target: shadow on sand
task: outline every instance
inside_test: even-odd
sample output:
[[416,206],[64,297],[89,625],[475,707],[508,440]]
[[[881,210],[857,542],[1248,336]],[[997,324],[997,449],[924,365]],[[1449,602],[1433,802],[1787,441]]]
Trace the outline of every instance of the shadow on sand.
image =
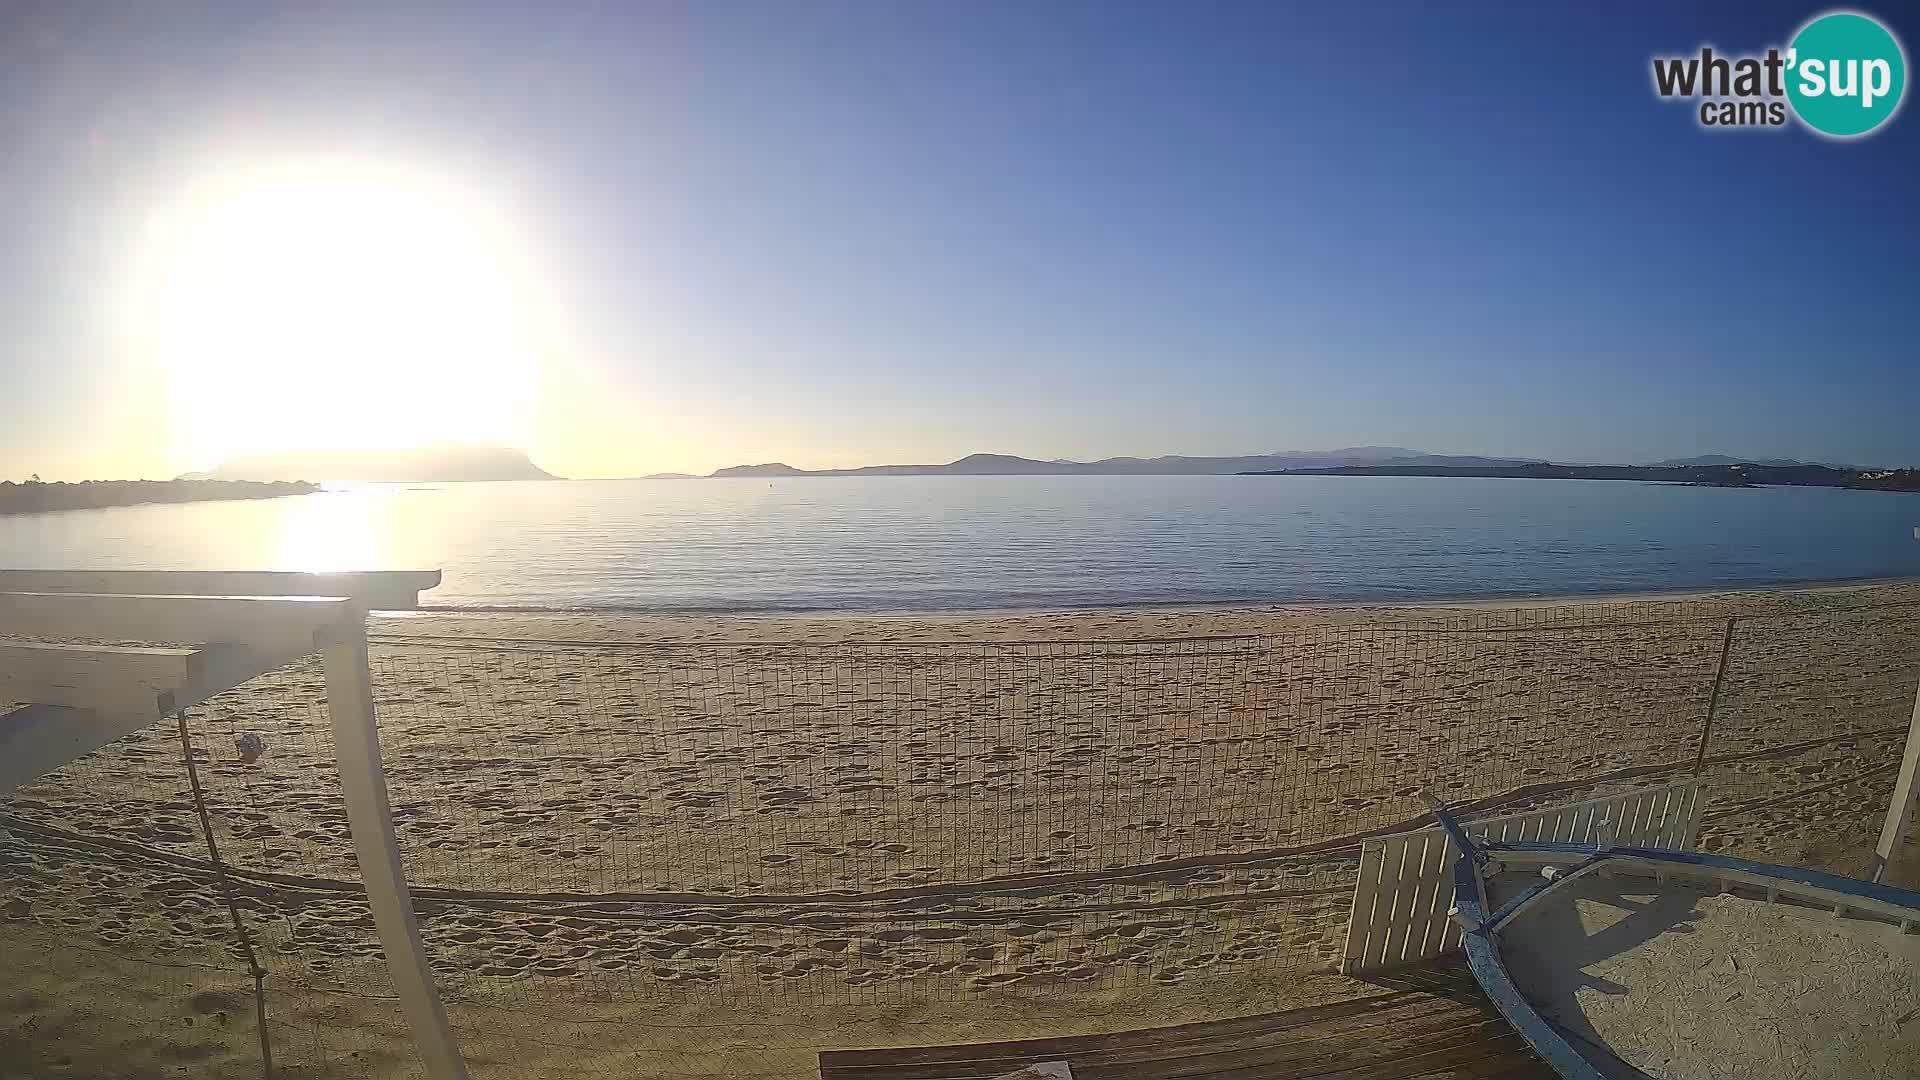
[[[1632,992],[1629,987],[1590,974],[1584,969],[1665,936],[1694,934],[1700,893],[1690,890],[1649,893],[1645,882],[1622,885],[1596,878],[1582,882],[1577,892],[1585,913],[1570,900],[1544,903],[1520,916],[1505,932],[1502,952],[1510,974],[1543,1016],[1561,1030],[1604,1073],[1612,1077],[1642,1078],[1648,1075],[1615,1055],[1591,1024],[1579,998],[1582,991],[1617,997]],[[1656,992],[1643,986],[1641,993]]]

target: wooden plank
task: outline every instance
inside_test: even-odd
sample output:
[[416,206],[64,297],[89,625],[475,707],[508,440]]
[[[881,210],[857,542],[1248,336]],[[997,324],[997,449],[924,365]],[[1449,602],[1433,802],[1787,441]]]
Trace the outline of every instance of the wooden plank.
[[[1454,901],[1451,866],[1454,855],[1449,842],[1431,868],[1418,856],[1432,838],[1444,837],[1440,829],[1431,828],[1370,839],[1362,848],[1363,865],[1372,871],[1378,858],[1377,874],[1364,877],[1356,887],[1356,905],[1351,914],[1342,970],[1348,974],[1372,972],[1432,959],[1458,946],[1460,930],[1446,914]],[[1659,846],[1667,831],[1662,808],[1673,806],[1677,797],[1697,798],[1698,782],[1690,780],[1658,788],[1642,789],[1574,804],[1467,822],[1467,834],[1481,840],[1518,842],[1557,838],[1583,843],[1596,843],[1601,821],[1609,822],[1616,845]],[[1359,891],[1367,890],[1367,919],[1360,919]]]
[[1558,810],[1551,811],[1536,811],[1518,819],[1516,837],[1522,840],[1537,839],[1549,821],[1559,814]]
[[[26,656],[28,648],[163,655],[185,653],[190,656],[185,677],[169,690],[159,684],[177,682],[164,671],[165,660],[155,661],[158,681],[151,687],[137,687],[121,695],[110,689],[80,688],[70,695],[39,690],[19,697],[66,698],[73,702],[93,701],[91,709],[42,700],[0,716],[0,795],[9,792],[137,730],[161,720],[167,709],[192,706],[287,662],[293,656],[238,646],[209,646],[198,649],[123,649],[0,642],[0,655]],[[0,700],[15,696],[0,689]]]
[[1375,924],[1374,906],[1380,878],[1384,846],[1375,841],[1367,841],[1362,848],[1354,896],[1350,908],[1349,929],[1344,948],[1343,972],[1352,972],[1362,963],[1371,931]]
[[1673,793],[1671,789],[1657,789],[1647,797],[1647,812],[1642,831],[1642,843],[1648,846],[1661,846],[1661,841],[1667,830],[1667,825]]
[[1399,891],[1405,894],[1405,899],[1395,903],[1395,919],[1398,925],[1389,928],[1388,937],[1391,947],[1388,953],[1394,963],[1406,963],[1409,957],[1423,956],[1424,938],[1421,931],[1429,920],[1434,894],[1429,884],[1436,874],[1439,861],[1437,845],[1431,836],[1415,836],[1405,841],[1404,878]]
[[364,625],[365,606],[352,598],[317,596],[281,597],[0,592],[0,630],[10,636],[126,641],[240,644],[270,652],[296,648],[301,653],[314,651],[314,632],[333,625]]
[[1660,833],[1656,839],[1657,846],[1668,848],[1674,847],[1679,838],[1686,819],[1687,809],[1687,794],[1685,789],[1675,792],[1668,802],[1665,816]]
[[1674,848],[1683,843],[1691,792],[1696,789],[1682,788],[1674,791],[1667,804],[1666,814],[1657,835],[1653,840],[1654,845],[1663,848]]
[[1655,821],[1655,807],[1652,792],[1635,794],[1630,800],[1631,809],[1629,826],[1627,832],[1635,844],[1651,845],[1657,832],[1657,825]]
[[1673,846],[1678,850],[1695,850],[1698,844],[1700,828],[1708,798],[1704,786],[1695,786],[1690,792],[1689,811],[1683,841]]
[[1673,811],[1661,838],[1660,846],[1670,849],[1686,849],[1692,846],[1693,834],[1689,829],[1694,801],[1700,791],[1698,785],[1678,790],[1673,801]]
[[1898,774],[1876,847],[1876,879],[1904,888],[1920,889],[1920,689],[1918,689]]
[[310,650],[297,647],[275,652],[244,645],[208,645],[199,650],[200,658],[197,669],[186,685],[175,692],[173,705],[178,709],[195,705],[308,654]]
[[1463,1049],[1467,1061],[1485,1053],[1484,1044],[1512,1030],[1492,1011],[1480,1012],[1458,1007],[1416,1023],[1363,1029],[1343,1037],[1322,1042],[1205,1052],[1168,1060],[1108,1064],[1075,1058],[1067,1059],[1078,1080],[1172,1080],[1244,1076],[1303,1077],[1347,1075],[1371,1069],[1391,1070],[1413,1058],[1429,1058],[1436,1050]]
[[1405,958],[1410,959],[1437,955],[1440,948],[1441,925],[1449,920],[1448,910],[1452,896],[1450,867],[1453,847],[1444,833],[1430,834],[1424,838],[1420,864],[1420,878],[1414,885],[1416,915],[1408,932]]
[[1425,851],[1424,838],[1416,835],[1405,838],[1394,847],[1397,856],[1383,863],[1383,875],[1398,883],[1394,889],[1382,892],[1382,900],[1386,902],[1379,964],[1383,966],[1401,963],[1405,955],[1408,929],[1416,914],[1414,909],[1417,893],[1418,857]]
[[1418,1007],[1389,1012],[1335,1016],[1306,1027],[1258,1030],[1167,1045],[1136,1041],[1153,1035],[1152,1030],[1093,1037],[1106,1045],[1044,1048],[1035,1042],[1005,1044],[992,1056],[961,1056],[951,1060],[908,1063],[877,1062],[854,1066],[832,1064],[822,1055],[822,1077],[861,1078],[883,1077],[887,1080],[959,1080],[970,1077],[999,1077],[1039,1060],[1067,1060],[1076,1077],[1149,1078],[1207,1075],[1257,1065],[1282,1076],[1296,1066],[1311,1069],[1331,1060],[1352,1061],[1374,1049],[1412,1040],[1447,1038],[1467,1026],[1494,1016],[1491,1010],[1479,1011],[1439,998],[1428,998]]
[[1038,1060],[1067,1060],[1077,1077],[1105,1078],[1211,1076],[1257,1067],[1272,1076],[1306,1075],[1334,1065],[1384,1059],[1414,1045],[1425,1048],[1498,1019],[1490,1008],[1423,993],[1400,993],[1233,1021],[1097,1035],[956,1046],[821,1052],[818,1063],[823,1080],[964,1080],[1000,1076]]
[[1583,804],[1575,807],[1574,813],[1569,816],[1569,842],[1582,843],[1591,843],[1591,837],[1594,830],[1596,817],[1594,807],[1590,804]]
[[[1083,1055],[1065,1057],[1078,1080],[1154,1080],[1311,1077],[1342,1074],[1358,1069],[1384,1069],[1387,1076],[1402,1075],[1394,1063],[1412,1061],[1404,1076],[1430,1071],[1433,1051],[1469,1047],[1463,1060],[1471,1061],[1488,1054],[1506,1054],[1523,1045],[1500,1018],[1488,1010],[1437,1015],[1399,1027],[1375,1025],[1301,1043],[1280,1043],[1254,1049],[1207,1049],[1184,1057],[1135,1061],[1114,1061]],[[973,1080],[1005,1075],[990,1070],[1024,1059],[1015,1058],[992,1064],[963,1064],[960,1072],[903,1074],[885,1071],[860,1074],[869,1080]],[[844,1080],[850,1074],[823,1072],[823,1080]]]
[[1437,997],[1418,991],[1397,991],[1300,1009],[1230,1019],[1089,1035],[935,1046],[820,1051],[820,1061],[836,1069],[925,1064],[961,1064],[973,1061],[997,1061],[1027,1057],[1031,1060],[1046,1060],[1048,1055],[1066,1057],[1120,1047],[1187,1047],[1206,1044],[1210,1040],[1252,1033],[1296,1033],[1289,1037],[1310,1037],[1317,1026],[1352,1018],[1399,1018],[1433,1009]]
[[1570,840],[1577,823],[1577,813],[1556,815],[1549,830],[1544,834],[1547,839],[1557,842],[1566,842]]
[[418,607],[418,593],[439,586],[442,574],[437,570],[319,573],[255,571],[47,570],[0,569],[0,592],[129,594],[140,595],[257,596],[339,596],[357,599],[369,608],[410,609]]
[[1398,889],[1394,883],[1407,854],[1407,837],[1395,836],[1389,840],[1380,840],[1380,885],[1373,899],[1373,924],[1367,928],[1367,949],[1361,955],[1362,969],[1376,969],[1386,962],[1386,931],[1394,922],[1394,904],[1398,898]]
[[435,1080],[466,1080],[467,1071],[435,985],[421,939],[395,835],[376,722],[363,618],[346,625],[334,624],[324,635],[322,652],[334,746],[358,864],[395,988],[427,1072]]
[[111,712],[148,711],[157,719],[160,695],[180,691],[200,674],[201,652],[197,649],[62,644],[0,641],[0,702],[54,705]]
[[1641,842],[1640,825],[1643,815],[1643,802],[1633,795],[1616,800],[1615,834],[1614,843],[1618,845],[1635,844]]
[[[1416,1054],[1358,1066],[1314,1073],[1295,1074],[1302,1080],[1404,1080],[1451,1071],[1454,1067],[1469,1066],[1495,1058],[1505,1060],[1527,1051],[1525,1041],[1502,1020],[1492,1018],[1477,1026],[1468,1037],[1429,1049],[1422,1047]],[[1554,1073],[1543,1065],[1544,1075],[1550,1076]]]

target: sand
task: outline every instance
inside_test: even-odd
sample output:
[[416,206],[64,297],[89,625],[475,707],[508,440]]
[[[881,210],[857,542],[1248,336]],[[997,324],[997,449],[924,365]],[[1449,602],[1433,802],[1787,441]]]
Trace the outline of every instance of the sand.
[[[373,665],[396,822],[432,959],[477,1076],[806,1076],[818,1048],[1028,1037],[1197,1020],[1334,999],[1369,989],[1335,974],[1359,837],[1421,822],[1417,785],[1509,809],[1659,780],[1696,751],[1730,612],[1741,614],[1716,708],[1712,791],[1705,846],[1856,873],[1865,870],[1920,667],[1920,605],[1920,586],[1899,584],[1585,603],[1008,613],[918,618],[752,618],[512,614],[376,617]],[[0,1075],[257,1076],[250,982],[234,953],[170,729],[152,728],[0,805],[0,963],[27,974],[0,1006]],[[355,875],[315,667],[308,663],[260,679],[195,712],[192,730],[244,911],[267,970],[275,1053],[286,1076],[415,1075],[367,913],[346,885]],[[268,745],[258,763],[242,763],[234,741],[252,733]]]
[[1548,903],[1516,920],[1505,934],[1503,952],[1516,982],[1549,1019],[1589,1046],[1603,1046],[1615,1057],[1597,1056],[1615,1076],[1633,1077],[1636,1069],[1659,1080],[1755,1080],[1788,1076],[1840,1080],[1903,1080],[1920,1074],[1920,936],[1901,933],[1897,925],[1855,917],[1837,918],[1827,909],[1710,892],[1692,882],[1649,894],[1645,885],[1583,880],[1564,902]]

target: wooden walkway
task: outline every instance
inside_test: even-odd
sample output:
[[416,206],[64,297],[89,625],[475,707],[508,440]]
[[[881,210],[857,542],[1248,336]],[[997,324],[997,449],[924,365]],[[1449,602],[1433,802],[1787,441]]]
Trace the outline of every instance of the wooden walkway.
[[1458,957],[1428,967],[1371,980],[1381,992],[1345,1002],[1221,1021],[1082,1036],[946,1046],[830,1051],[819,1054],[820,1080],[992,1080],[1039,1062],[1067,1061],[1075,1080],[1442,1080],[1509,1078],[1513,1080],[1554,1080],[1555,1073],[1535,1056],[1493,1008]]

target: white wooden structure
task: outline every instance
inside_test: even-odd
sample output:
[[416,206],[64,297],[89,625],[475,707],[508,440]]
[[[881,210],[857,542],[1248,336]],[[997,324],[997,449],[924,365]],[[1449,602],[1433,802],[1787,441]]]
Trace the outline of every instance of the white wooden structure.
[[1876,848],[1875,880],[1907,889],[1920,890],[1920,688],[1917,688],[1914,708],[1894,791]]
[[[1368,840],[1364,843],[1341,970],[1352,976],[1428,962],[1459,946],[1459,927],[1448,915],[1454,899],[1453,866],[1457,850],[1438,826]],[[1475,839],[1591,843],[1607,838],[1618,845],[1692,850],[1704,801],[1698,781],[1691,780],[1518,815],[1489,818],[1463,824],[1468,835]]]
[[[317,652],[322,658],[333,738],[357,860],[396,991],[429,1075],[438,1080],[463,1080],[467,1074],[424,953],[393,829],[371,690],[365,621],[369,607],[415,607],[418,591],[439,584],[438,571],[326,575],[257,573],[0,571],[0,704],[0,748],[0,794],[111,742],[286,663]],[[93,642],[161,642],[169,645],[73,644],[77,640]]]

